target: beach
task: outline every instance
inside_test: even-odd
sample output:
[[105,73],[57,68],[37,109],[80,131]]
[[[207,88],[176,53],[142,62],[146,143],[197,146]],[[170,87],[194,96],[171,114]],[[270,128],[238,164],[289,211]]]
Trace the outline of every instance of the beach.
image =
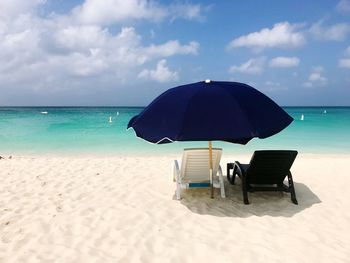
[[[181,202],[174,198],[175,184],[171,181],[173,159],[181,160],[181,152],[178,154],[121,156],[84,156],[12,155],[0,160],[0,203],[0,262],[213,262],[348,262],[350,255],[350,192],[345,188],[350,182],[348,169],[350,154],[299,154],[292,168],[297,197],[299,205],[294,205],[287,193],[265,192],[249,193],[250,205],[243,205],[240,180],[232,187],[225,178],[226,199],[221,198],[217,188],[214,199],[210,199],[208,188],[185,190]],[[234,161],[249,162],[250,154],[224,155],[221,164],[226,175],[226,163]]]
[[[38,0],[0,0],[0,263],[229,263],[350,263],[350,168],[350,0],[304,1],[278,1],[110,0],[106,1],[90,0],[60,1]],[[239,173],[241,178],[227,177],[227,166]],[[174,183],[174,169],[177,179]]]

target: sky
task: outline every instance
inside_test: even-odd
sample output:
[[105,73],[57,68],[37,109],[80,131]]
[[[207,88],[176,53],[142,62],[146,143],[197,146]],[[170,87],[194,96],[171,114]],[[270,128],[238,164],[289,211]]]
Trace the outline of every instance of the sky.
[[290,0],[201,1],[189,0],[179,1],[115,0],[0,0],[0,106],[145,106],[161,93],[172,87],[205,79],[244,82],[254,87],[269,96],[281,106],[350,106],[350,0],[324,0],[320,1]]

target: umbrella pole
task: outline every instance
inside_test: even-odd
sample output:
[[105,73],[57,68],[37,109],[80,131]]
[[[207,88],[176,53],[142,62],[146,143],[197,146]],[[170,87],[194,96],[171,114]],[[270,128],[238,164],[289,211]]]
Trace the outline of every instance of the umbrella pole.
[[211,185],[210,183],[211,189],[211,198],[214,198],[213,183],[213,168],[212,151],[212,141],[209,141],[209,161],[210,175],[210,179]]

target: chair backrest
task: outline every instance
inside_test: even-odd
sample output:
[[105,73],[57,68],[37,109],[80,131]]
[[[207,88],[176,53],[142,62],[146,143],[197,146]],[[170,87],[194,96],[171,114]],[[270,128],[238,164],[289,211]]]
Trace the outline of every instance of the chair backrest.
[[298,153],[297,151],[287,150],[264,150],[262,151],[255,151],[250,162],[249,167],[247,171],[247,182],[251,184],[279,184],[283,182],[289,171]]
[[[181,177],[183,182],[205,182],[209,181],[210,177],[209,166],[209,148],[190,148],[188,149],[184,149],[181,166]],[[222,153],[222,149],[216,148],[212,148],[213,171],[213,175],[217,175],[216,174],[219,168],[220,161]]]

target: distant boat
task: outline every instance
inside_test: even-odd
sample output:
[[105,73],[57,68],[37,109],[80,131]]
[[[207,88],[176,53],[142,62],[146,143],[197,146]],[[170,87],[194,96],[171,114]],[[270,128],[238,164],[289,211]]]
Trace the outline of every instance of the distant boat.
[[43,114],[48,114],[48,112],[46,111],[43,111],[39,113]]
[[302,113],[300,120],[303,121],[304,119],[304,115]]
[[109,123],[112,123],[112,116],[110,116],[109,119]]

